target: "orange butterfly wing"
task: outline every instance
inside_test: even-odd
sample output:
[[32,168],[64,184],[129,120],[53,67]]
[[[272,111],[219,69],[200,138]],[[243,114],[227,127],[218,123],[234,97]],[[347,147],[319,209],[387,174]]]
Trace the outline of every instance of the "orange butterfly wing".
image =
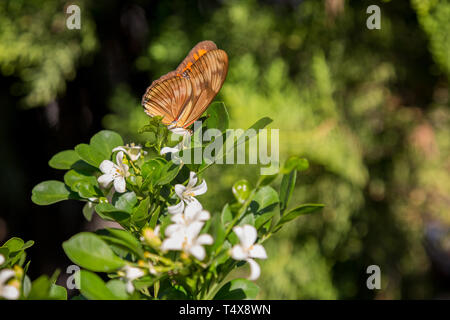
[[142,101],[146,113],[150,116],[155,116],[159,115],[163,116],[162,122],[167,125],[175,123],[177,127],[187,128],[189,126],[203,114],[220,89],[226,77],[228,66],[228,58],[225,51],[217,49],[217,46],[211,41],[202,41],[193,48],[175,71],[170,72],[157,80],[153,81],[144,94]]
[[206,41],[202,41],[193,47],[186,57],[175,70],[178,74],[181,74],[192,66],[201,56],[210,51],[218,49],[215,43],[211,41],[207,40]]
[[217,49],[215,50],[209,51],[201,56],[189,69],[185,71],[184,76],[188,77],[192,86],[192,95],[193,105],[187,105],[179,116],[178,122],[182,127],[187,128],[202,115],[222,87],[226,77],[228,69],[228,57],[224,50]]
[[155,116],[163,116],[162,123],[168,125],[175,121],[178,117],[180,112],[188,105],[192,105],[192,87],[190,82],[188,79],[176,76],[176,72],[172,71],[159,79],[154,81],[148,88],[142,99],[142,104],[147,114],[152,117]]

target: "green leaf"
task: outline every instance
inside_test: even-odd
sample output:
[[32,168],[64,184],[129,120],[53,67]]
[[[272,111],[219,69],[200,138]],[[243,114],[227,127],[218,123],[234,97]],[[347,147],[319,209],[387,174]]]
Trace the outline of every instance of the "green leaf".
[[76,151],[72,150],[66,150],[58,153],[53,156],[49,161],[49,166],[56,169],[67,170],[71,168],[73,164],[79,160],[80,160],[80,158]]
[[141,244],[135,237],[125,230],[113,228],[102,229],[95,232],[102,238],[102,239],[115,245],[117,245],[127,249],[132,252],[138,254],[136,255],[143,256],[143,250]]
[[82,270],[76,273],[76,278],[79,282],[80,293],[81,292],[83,296],[91,300],[115,300],[120,298],[113,294],[113,293],[107,286],[99,276],[94,273],[84,270]]
[[125,282],[118,279],[114,279],[109,281],[106,283],[106,286],[116,298],[122,300],[126,300],[130,297],[129,296],[126,290],[126,286]]
[[93,136],[90,141],[90,147],[105,156],[104,160],[105,159],[109,158],[114,148],[119,146],[123,146],[124,144],[122,137],[117,133],[113,131],[107,130],[102,130]]
[[273,208],[275,204],[279,203],[279,198],[278,194],[272,187],[268,186],[264,186],[257,191],[253,199],[253,201],[257,203],[258,205],[258,209],[257,207],[259,214],[264,209]]
[[170,183],[177,175],[181,168],[181,166],[175,164],[171,161],[170,161],[162,167],[160,173],[159,172],[159,177],[156,181],[155,185],[164,185]]
[[268,185],[274,181],[278,176],[278,173],[271,175],[262,175],[260,176],[258,181],[257,186],[264,186]]
[[102,161],[110,158],[110,155],[106,156],[102,155],[101,153],[90,147],[90,145],[86,144],[80,144],[75,147],[75,150],[81,159],[93,166],[98,168],[100,164]]
[[233,218],[233,214],[230,207],[228,203],[223,207],[221,214],[221,221],[224,226],[231,222]]
[[12,237],[6,242],[2,245],[2,248],[7,248],[9,251],[9,253],[12,253],[20,251],[23,247],[24,245],[24,241],[21,239],[17,237]]
[[292,170],[303,171],[307,170],[309,168],[309,164],[308,160],[303,158],[299,158],[295,156],[292,156],[287,160],[285,164],[281,169],[281,173],[285,174],[289,174]]
[[142,165],[141,172],[143,179],[142,185],[142,189],[145,189],[152,185],[152,187],[156,184],[156,180],[159,178],[162,168],[166,163],[165,159],[159,158],[149,160]]
[[35,204],[42,205],[47,205],[55,203],[60,201],[69,199],[71,195],[71,190],[63,183],[59,181],[52,180],[46,181],[40,183],[33,188],[32,193],[32,200]]
[[133,192],[118,193],[116,192],[112,198],[112,202],[115,208],[119,211],[128,213],[130,216],[133,211],[133,209],[137,203],[137,198],[135,193]]
[[281,226],[290,221],[302,215],[312,213],[318,210],[323,208],[325,206],[322,204],[303,204],[289,211],[289,212],[282,216],[282,217],[278,222],[274,229],[274,232],[278,231],[281,227]]
[[293,170],[288,174],[283,175],[283,176],[280,188],[280,213],[282,216],[287,207],[293,192],[295,186],[297,173],[297,170]]
[[50,287],[51,289],[52,284],[50,280],[47,275],[43,275],[38,278],[32,282],[31,289],[27,298],[27,299],[32,300],[38,300],[49,299]]
[[259,291],[259,287],[254,283],[248,280],[244,279],[235,279],[222,286],[222,287],[213,298],[215,300],[242,300],[255,299]]
[[112,151],[115,147],[123,145],[123,141],[120,135],[112,131],[107,130],[103,130],[93,136],[90,141],[90,144],[80,144],[75,147],[75,150],[79,157],[86,162],[91,165],[98,168],[101,162],[110,158]]
[[248,198],[250,194],[252,189],[249,182],[247,180],[243,179],[238,181],[234,184],[232,188],[232,192],[238,202],[242,204]]
[[227,130],[229,125],[229,115],[226,107],[223,102],[213,102],[208,108],[206,112],[208,118],[205,122],[208,129],[212,128],[217,129],[223,132]]
[[54,284],[53,284],[50,289],[49,296],[50,299],[55,300],[67,300],[67,292],[65,288],[61,286]]
[[94,211],[95,211],[94,204],[90,202],[86,202],[84,206],[83,207],[82,211],[83,215],[86,219],[87,221],[91,221]]
[[147,196],[144,200],[140,201],[139,205],[133,210],[132,217],[131,217],[133,221],[139,221],[145,219],[146,219],[149,217],[150,213],[149,214],[150,198],[148,197]]
[[116,208],[116,207],[109,203],[100,203],[95,206],[95,210],[97,213],[102,219],[115,221],[120,223],[126,221],[130,218],[130,214],[126,212],[120,210]]
[[125,262],[117,256],[114,253],[107,244],[107,243],[98,236],[92,233],[86,232],[81,232],[63,243],[63,248],[68,258],[76,264],[82,267],[93,271],[102,272],[112,272],[124,266]]

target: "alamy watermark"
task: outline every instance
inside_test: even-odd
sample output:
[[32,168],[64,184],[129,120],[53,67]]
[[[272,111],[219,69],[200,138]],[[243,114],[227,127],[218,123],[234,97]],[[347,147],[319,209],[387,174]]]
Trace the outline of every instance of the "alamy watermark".
[[71,4],[73,5],[69,5],[66,9],[66,13],[68,16],[66,20],[66,27],[70,30],[77,29],[77,30],[81,29],[81,11],[79,6],[75,5]]
[[[202,164],[203,162],[207,164],[258,164],[263,165],[260,169],[261,175],[269,175],[276,174],[279,170],[279,129],[249,129],[245,130],[241,129],[227,129],[224,133],[218,129],[210,128],[203,132],[202,122],[197,120],[194,124],[194,132],[192,136],[188,134],[184,135],[182,140],[177,147],[177,152],[171,153],[171,159],[176,164]],[[173,142],[178,141],[179,136],[172,136]],[[204,142],[210,143],[205,148],[201,148]]]
[[367,278],[366,285],[369,290],[380,289],[381,289],[381,271],[379,266],[377,265],[371,265],[367,267],[366,272],[366,273],[371,275]]
[[381,29],[381,10],[379,6],[377,5],[370,5],[369,7],[368,5],[366,12],[368,14],[372,14],[367,18],[366,22],[366,25],[369,30],[377,29]]

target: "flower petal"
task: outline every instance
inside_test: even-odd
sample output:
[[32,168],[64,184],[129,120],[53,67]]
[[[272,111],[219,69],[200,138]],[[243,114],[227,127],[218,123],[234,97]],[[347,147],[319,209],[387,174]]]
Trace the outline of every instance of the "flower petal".
[[197,201],[192,201],[188,203],[184,211],[184,214],[186,218],[186,220],[194,220],[197,214],[198,215],[202,209],[202,205]]
[[165,232],[166,237],[171,237],[175,236],[179,237],[183,237],[185,233],[185,229],[187,229],[182,224],[174,223],[176,224],[172,224],[166,227]]
[[124,153],[123,151],[119,151],[116,156],[116,163],[118,166],[122,166],[123,164],[123,159]]
[[184,209],[185,206],[184,201],[180,201],[178,204],[171,206],[170,206],[167,208],[169,213],[175,215],[175,214],[179,214],[183,213]]
[[5,262],[5,258],[1,253],[0,255],[0,265],[1,265]]
[[185,221],[185,216],[181,213],[177,213],[179,214],[176,214],[171,217],[171,221],[175,223],[176,224],[185,224],[186,220]]
[[129,266],[125,266],[124,269],[125,273],[126,273],[125,277],[130,280],[133,280],[142,277],[145,273],[139,268]]
[[187,187],[190,188],[194,187],[196,184],[198,179],[196,173],[192,171],[190,173],[190,177],[188,182]]
[[179,148],[175,147],[174,148],[168,147],[163,147],[160,151],[160,155],[163,155],[167,153],[175,153],[180,151]]
[[207,211],[205,210],[201,210],[197,217],[197,219],[200,221],[205,221],[210,219],[210,213]]
[[100,165],[99,168],[101,171],[102,172],[106,174],[111,173],[113,172],[115,168],[115,164],[112,161],[108,160],[103,160]]
[[126,284],[126,289],[129,294],[133,293],[135,288],[134,287],[133,283],[131,282],[133,281],[127,281]]
[[104,174],[100,176],[97,180],[101,187],[106,188],[107,188],[114,179],[113,175],[109,174]]
[[243,226],[243,230],[244,236],[242,240],[241,240],[244,247],[247,248],[251,247],[255,242],[257,237],[257,233],[256,228],[248,224],[247,224]]
[[231,250],[231,255],[233,259],[238,260],[244,260],[248,258],[248,256],[247,252],[245,252],[241,245],[235,245]]
[[15,276],[15,274],[14,270],[10,269],[4,269],[0,271],[0,287],[4,285],[9,279]]
[[202,234],[197,238],[196,243],[196,244],[203,245],[209,245],[213,244],[214,240],[212,236],[208,234]]
[[201,184],[191,189],[195,196],[203,194],[207,192],[207,185],[205,180],[203,180]]
[[125,178],[121,176],[114,178],[114,187],[116,191],[120,193],[124,193],[126,190],[126,185]]
[[249,263],[250,267],[250,275],[248,278],[248,280],[255,280],[259,278],[260,274],[260,268],[257,262],[252,259],[247,259],[246,261]]
[[116,148],[112,149],[112,153],[116,152],[117,151],[122,151],[126,153],[127,153],[126,149],[122,146],[117,146],[119,147],[114,147]]
[[191,254],[200,261],[204,259],[206,255],[205,249],[200,245],[195,245],[190,247],[189,252]]
[[233,230],[237,236],[240,241],[241,245],[245,240],[244,228],[241,226],[236,226],[232,228],[234,229]]
[[192,239],[196,237],[200,232],[204,224],[204,222],[196,221],[187,226],[186,230],[186,234],[189,239]]
[[189,131],[183,128],[180,128],[176,127],[178,128],[168,129],[175,134],[180,135],[185,135],[189,134]]
[[186,187],[184,185],[180,184],[176,184],[174,188],[175,192],[177,195],[181,200],[184,200],[183,193],[186,189]]
[[3,287],[1,291],[1,297],[2,295],[5,299],[12,300],[16,300],[19,298],[20,294],[19,290],[16,287],[8,285],[4,287]]
[[249,257],[253,258],[266,259],[267,259],[267,254],[264,247],[263,246],[259,244],[256,244],[252,246],[251,250],[249,250]]
[[161,250],[165,251],[172,250],[182,250],[183,244],[183,237],[179,237],[175,235],[168,237],[163,242],[161,246]]

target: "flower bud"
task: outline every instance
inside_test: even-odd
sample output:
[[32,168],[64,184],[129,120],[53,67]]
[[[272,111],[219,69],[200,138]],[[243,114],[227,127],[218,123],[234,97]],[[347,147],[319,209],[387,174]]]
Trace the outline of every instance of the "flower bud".
[[161,239],[157,236],[152,228],[144,228],[142,232],[144,239],[148,245],[149,245],[154,248],[159,248],[161,245]]

